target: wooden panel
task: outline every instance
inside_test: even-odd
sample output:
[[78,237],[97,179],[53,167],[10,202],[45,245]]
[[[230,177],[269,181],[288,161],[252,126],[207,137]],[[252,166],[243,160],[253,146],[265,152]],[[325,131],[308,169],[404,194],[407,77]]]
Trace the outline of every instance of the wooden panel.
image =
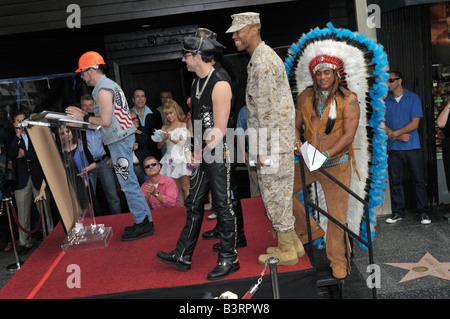
[[71,229],[74,224],[79,207],[74,205],[78,205],[78,201],[72,201],[70,185],[68,183],[67,174],[58,149],[51,132],[50,128],[37,125],[28,127],[27,131],[31,139],[36,151],[36,153],[40,162],[48,184],[58,209],[66,233]]

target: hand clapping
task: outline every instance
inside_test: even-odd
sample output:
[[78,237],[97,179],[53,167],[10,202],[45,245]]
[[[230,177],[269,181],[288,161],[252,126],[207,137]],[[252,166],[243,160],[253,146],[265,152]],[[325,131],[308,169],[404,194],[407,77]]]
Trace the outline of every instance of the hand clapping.
[[156,188],[154,184],[150,183],[146,186],[146,189],[145,190],[148,195],[152,195],[156,194]]

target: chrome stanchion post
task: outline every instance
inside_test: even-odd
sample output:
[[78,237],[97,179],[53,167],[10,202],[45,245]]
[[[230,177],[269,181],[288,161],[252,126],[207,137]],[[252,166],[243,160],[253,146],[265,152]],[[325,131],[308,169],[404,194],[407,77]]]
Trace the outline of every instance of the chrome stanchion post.
[[43,228],[43,235],[44,239],[46,238],[48,234],[47,231],[46,219],[45,218],[44,205],[43,203],[44,199],[42,198],[39,199],[40,205],[40,212]]
[[278,284],[277,269],[277,265],[279,261],[279,259],[274,257],[270,257],[267,262],[268,262],[270,270],[271,280],[273,294],[273,298],[276,299],[280,299],[279,288]]
[[2,207],[6,205],[6,210],[10,229],[12,242],[13,246],[16,263],[9,265],[6,268],[7,271],[14,272],[20,269],[23,264],[20,260],[19,254],[18,254],[16,242],[13,225],[12,221],[10,208],[13,204],[12,202],[12,198],[8,197],[10,198],[6,198],[2,199]]

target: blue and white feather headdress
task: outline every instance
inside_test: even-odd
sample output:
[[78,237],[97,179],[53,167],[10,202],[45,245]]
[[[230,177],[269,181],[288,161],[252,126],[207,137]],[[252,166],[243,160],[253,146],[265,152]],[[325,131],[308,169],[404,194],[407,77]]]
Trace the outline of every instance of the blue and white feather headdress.
[[[386,152],[387,136],[384,130],[385,108],[383,98],[389,90],[385,84],[390,74],[387,73],[389,66],[383,46],[376,44],[371,38],[346,29],[336,29],[329,21],[327,28],[321,29],[317,28],[302,36],[296,43],[292,44],[285,62],[285,66],[290,81],[295,102],[302,91],[313,84],[313,79],[310,73],[310,62],[315,58],[321,55],[327,55],[343,60],[345,79],[341,79],[341,84],[357,95],[360,107],[360,117],[359,126],[355,136],[353,146],[355,151],[356,169],[360,176],[353,169],[350,189],[362,198],[368,202],[369,209],[371,237],[374,239],[376,219],[376,210],[383,202],[387,178],[387,156]],[[367,240],[367,225],[363,218],[364,210],[363,205],[351,196],[349,196],[347,223],[350,230]],[[319,206],[326,208],[323,193],[319,184],[318,191]],[[321,218],[321,227],[326,229],[327,218]],[[314,197],[316,192],[312,192]]]

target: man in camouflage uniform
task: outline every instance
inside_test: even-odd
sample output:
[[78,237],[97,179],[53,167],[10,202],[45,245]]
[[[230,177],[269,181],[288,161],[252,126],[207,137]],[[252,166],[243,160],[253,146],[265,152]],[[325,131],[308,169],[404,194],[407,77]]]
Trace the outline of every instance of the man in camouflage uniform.
[[294,173],[294,147],[295,113],[293,100],[284,65],[278,55],[262,41],[260,34],[261,25],[258,13],[248,12],[232,15],[232,26],[226,31],[231,34],[238,51],[247,51],[251,56],[247,69],[248,75],[246,94],[250,154],[256,154],[254,159],[250,158],[249,162],[254,161],[258,171],[258,180],[265,209],[274,229],[278,235],[278,248],[270,247],[266,254],[259,256],[258,262],[263,265],[268,258],[273,257],[280,259],[279,265],[293,265],[298,263],[298,257],[304,256],[304,249],[294,230],[295,219],[292,212],[292,196]]

